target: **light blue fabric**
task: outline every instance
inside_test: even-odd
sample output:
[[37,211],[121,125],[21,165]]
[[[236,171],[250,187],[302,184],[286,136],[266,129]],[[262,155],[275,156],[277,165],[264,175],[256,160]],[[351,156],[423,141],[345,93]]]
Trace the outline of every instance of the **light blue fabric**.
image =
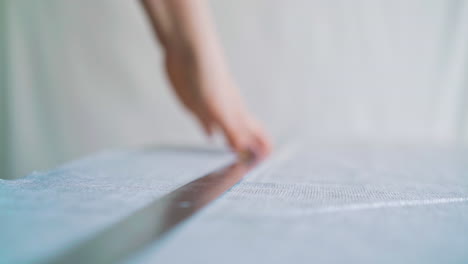
[[24,178],[12,181],[0,180],[0,264],[19,263],[36,263],[40,260],[59,253],[117,221],[153,200],[196,178],[221,166],[230,160],[232,156],[219,151],[181,151],[173,150],[124,151],[117,151],[104,153],[66,165],[46,173],[35,173]]
[[[466,263],[468,259],[468,176],[468,151],[464,149],[395,147],[391,148],[345,147],[326,147],[301,143],[279,147],[271,157],[248,174],[242,182],[201,211],[162,241],[157,241],[123,262],[130,263],[393,263]],[[185,183],[231,161],[233,157],[225,152],[181,149],[162,149],[142,151],[116,151],[99,154],[61,167],[47,173],[36,173],[22,179],[11,181],[0,180],[0,263],[33,263],[66,250],[127,215]]]
[[157,243],[126,263],[312,263],[466,263],[468,259],[468,160],[467,151],[459,150],[420,148],[392,148],[380,149],[348,147],[344,148],[322,148],[318,146],[304,146],[294,150],[283,149],[221,199],[195,217],[163,244]]

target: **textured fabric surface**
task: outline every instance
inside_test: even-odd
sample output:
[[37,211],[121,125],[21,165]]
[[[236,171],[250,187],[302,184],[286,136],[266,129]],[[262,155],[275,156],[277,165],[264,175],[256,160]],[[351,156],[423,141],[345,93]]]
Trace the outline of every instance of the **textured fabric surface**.
[[[129,263],[460,263],[468,262],[468,170],[467,151],[462,149],[416,148],[319,147],[311,145],[287,145],[247,175],[245,179],[216,201],[187,221],[162,241],[156,241],[124,262]],[[98,231],[185,183],[229,162],[233,157],[220,151],[161,149],[157,150],[115,152],[105,153],[66,165],[47,173],[36,173],[23,179],[12,181],[0,181],[0,263],[32,263],[41,258],[58,253],[93,235]]]
[[219,151],[183,151],[172,149],[173,150],[113,152],[103,153],[90,158],[69,164],[47,173],[35,173],[25,178],[13,181],[0,180],[0,263],[35,263],[39,260],[63,251],[85,239],[152,201],[190,181],[223,165],[230,160],[231,156]]
[[341,263],[466,263],[468,259],[468,167],[467,152],[462,150],[416,148],[395,148],[379,149],[350,147],[344,148],[319,148],[312,146],[303,146],[280,151],[208,209],[202,212],[164,244],[156,243],[127,263]]

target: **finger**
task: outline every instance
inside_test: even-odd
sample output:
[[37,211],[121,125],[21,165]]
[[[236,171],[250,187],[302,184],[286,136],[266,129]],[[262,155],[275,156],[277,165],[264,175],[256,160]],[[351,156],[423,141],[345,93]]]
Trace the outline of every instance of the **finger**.
[[270,154],[272,150],[272,147],[271,140],[263,128],[258,122],[254,120],[250,120],[249,123],[249,127],[252,140],[252,145],[255,146],[256,150],[260,154],[264,157]]
[[256,146],[255,147],[256,152],[259,157],[260,158],[264,158],[270,154],[271,152],[271,145],[267,139],[262,135],[256,134],[255,134],[251,137],[253,138],[252,141],[253,141],[252,145]]
[[243,124],[237,121],[238,120],[229,122],[220,121],[216,124],[220,127],[222,131],[224,136],[232,150],[240,154],[248,152],[248,131],[241,124]]
[[202,127],[206,135],[210,137],[213,135],[214,129],[214,123],[208,116],[203,114],[198,110],[197,109],[194,113],[199,123]]
[[205,134],[210,137],[213,135],[214,129],[214,124],[210,121],[206,119],[202,119],[202,121],[201,121]]

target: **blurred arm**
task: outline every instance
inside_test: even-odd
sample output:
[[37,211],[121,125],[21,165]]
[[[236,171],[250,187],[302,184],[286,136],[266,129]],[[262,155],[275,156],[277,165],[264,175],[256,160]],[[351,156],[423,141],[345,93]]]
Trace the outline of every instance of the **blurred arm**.
[[205,0],[142,0],[143,5],[149,17],[158,38],[165,52],[165,65],[169,79],[176,94],[181,101],[197,118],[208,134],[218,129],[223,132],[231,147],[237,152],[253,151],[258,154],[265,155],[270,152],[270,143],[262,128],[247,110],[230,74],[220,45],[216,35],[207,4]]

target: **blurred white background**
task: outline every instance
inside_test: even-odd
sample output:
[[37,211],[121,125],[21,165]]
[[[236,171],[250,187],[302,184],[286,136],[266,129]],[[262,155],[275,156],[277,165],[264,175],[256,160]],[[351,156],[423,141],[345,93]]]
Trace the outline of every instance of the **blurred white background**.
[[[266,126],[278,143],[300,134],[317,143],[460,145],[468,139],[468,91],[466,84],[468,53],[468,3],[464,1],[408,0],[366,0],[357,1],[335,0],[212,0],[211,4],[219,32],[232,70],[251,109]],[[206,140],[195,122],[180,106],[169,89],[161,65],[161,53],[137,0],[86,0],[74,1],[52,0],[31,1],[23,0],[3,0],[0,4],[2,15],[1,49],[6,58],[0,65],[6,78],[2,80],[0,136],[3,146],[0,153],[4,162],[1,173],[10,177],[22,176],[34,170],[43,170],[96,151],[153,144],[204,144]]]

